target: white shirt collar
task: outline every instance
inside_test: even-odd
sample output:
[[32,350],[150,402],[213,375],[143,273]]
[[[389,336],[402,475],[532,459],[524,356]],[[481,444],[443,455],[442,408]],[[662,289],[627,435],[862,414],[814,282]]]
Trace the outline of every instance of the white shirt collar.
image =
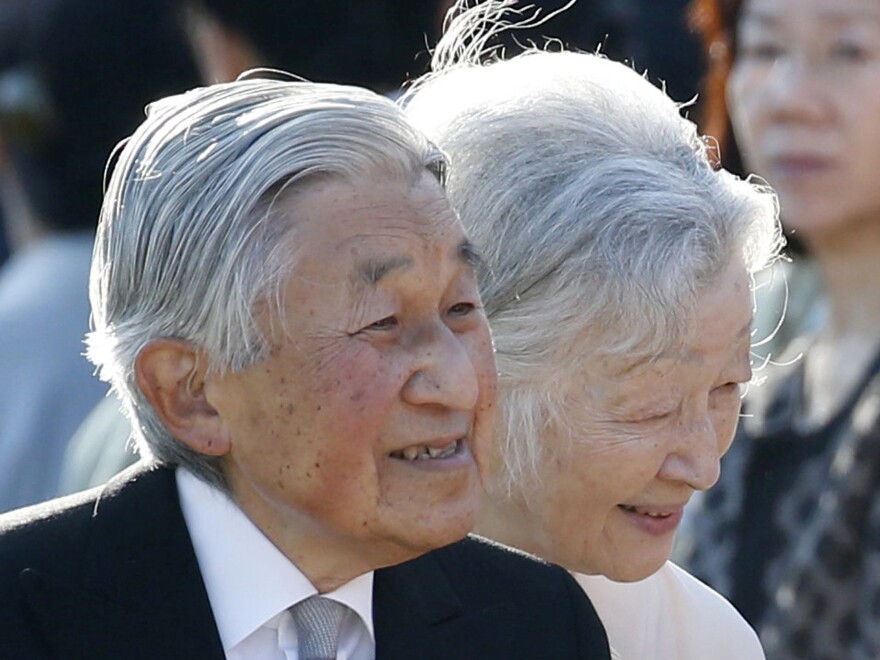
[[[178,468],[176,472],[181,508],[192,542],[224,649],[229,650],[259,628],[299,601],[317,593],[316,589],[300,571],[250,520],[227,495],[208,485],[183,468]],[[373,572],[368,572],[324,595],[347,605],[359,615],[373,639],[372,606]]]

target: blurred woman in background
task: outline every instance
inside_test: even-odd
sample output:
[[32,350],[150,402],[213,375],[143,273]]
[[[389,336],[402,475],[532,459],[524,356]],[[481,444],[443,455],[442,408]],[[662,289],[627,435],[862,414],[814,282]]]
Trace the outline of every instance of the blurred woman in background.
[[784,227],[802,243],[821,276],[826,314],[819,330],[810,334],[766,370],[767,384],[749,391],[740,435],[724,462],[720,482],[699,504],[682,558],[693,571],[728,596],[758,630],[770,658],[880,658],[880,26],[880,2],[873,0],[698,0],[694,10],[703,28],[712,67],[707,132],[723,133],[728,109],[733,134],[721,137],[723,157],[735,157],[734,137],[746,168],[764,176],[778,192]]

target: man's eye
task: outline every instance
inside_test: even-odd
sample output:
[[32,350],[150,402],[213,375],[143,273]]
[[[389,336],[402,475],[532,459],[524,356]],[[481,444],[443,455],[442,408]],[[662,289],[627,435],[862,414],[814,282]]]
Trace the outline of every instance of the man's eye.
[[456,304],[449,308],[449,314],[456,316],[465,316],[471,313],[476,309],[476,305],[472,303],[465,302],[461,302]]
[[393,329],[398,326],[398,319],[394,316],[387,316],[365,327],[365,330],[374,330],[381,331]]

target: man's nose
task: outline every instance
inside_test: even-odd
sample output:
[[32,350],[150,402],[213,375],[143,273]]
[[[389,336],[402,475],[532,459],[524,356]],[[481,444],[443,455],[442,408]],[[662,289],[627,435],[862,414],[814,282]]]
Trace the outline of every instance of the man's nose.
[[479,388],[477,371],[468,350],[462,338],[443,323],[438,322],[427,328],[422,329],[414,339],[412,347],[415,353],[413,368],[404,389],[404,400],[416,405],[436,405],[459,410],[471,410],[477,405]]

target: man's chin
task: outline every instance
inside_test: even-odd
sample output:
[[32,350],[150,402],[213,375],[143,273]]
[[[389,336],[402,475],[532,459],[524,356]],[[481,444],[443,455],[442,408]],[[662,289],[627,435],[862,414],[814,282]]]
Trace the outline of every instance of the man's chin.
[[477,513],[476,507],[472,507],[466,515],[459,513],[455,517],[439,521],[432,515],[433,525],[431,520],[422,520],[415,522],[399,533],[390,535],[386,560],[382,564],[386,566],[401,563],[422,555],[434,550],[457,542],[465,538],[473,529],[476,523]]

